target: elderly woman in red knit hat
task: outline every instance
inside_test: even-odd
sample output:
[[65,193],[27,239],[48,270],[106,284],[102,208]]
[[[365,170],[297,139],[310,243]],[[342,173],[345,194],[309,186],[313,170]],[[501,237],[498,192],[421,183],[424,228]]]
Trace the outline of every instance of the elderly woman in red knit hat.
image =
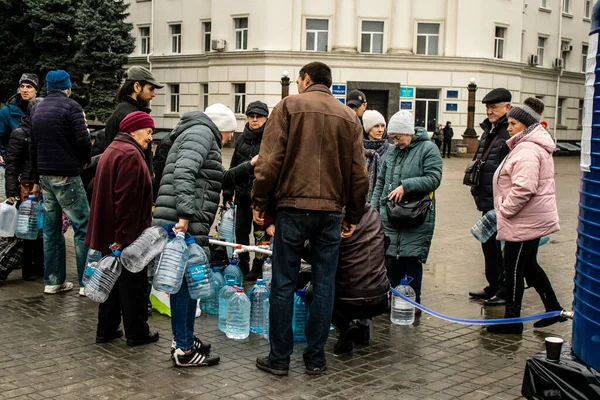
[[[151,226],[153,201],[152,180],[144,156],[144,151],[151,145],[154,123],[151,117],[145,112],[136,111],[126,116],[120,124],[120,132],[102,155],[98,165],[94,185],[88,229],[85,245],[108,255],[110,245],[114,249],[122,249],[130,244],[147,228]],[[100,304],[99,309],[96,342],[102,343],[119,338],[123,335],[120,325],[122,315],[128,346],[142,345],[157,341],[159,337],[158,332],[150,332],[147,322],[147,267],[140,272],[134,274],[124,268],[106,303]]]

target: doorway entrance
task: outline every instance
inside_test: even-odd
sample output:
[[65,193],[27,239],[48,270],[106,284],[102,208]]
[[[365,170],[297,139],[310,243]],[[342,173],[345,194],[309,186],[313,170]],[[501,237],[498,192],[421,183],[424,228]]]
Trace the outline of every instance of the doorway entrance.
[[383,90],[362,90],[367,98],[367,110],[375,110],[382,114],[387,122],[388,120],[388,105],[389,91]]
[[360,90],[366,95],[368,106],[367,104],[367,109],[375,110],[381,113],[387,122],[391,116],[399,110],[400,106],[399,96],[400,88],[400,83],[388,82],[374,82],[352,81],[347,81],[347,88],[348,92],[355,90]]

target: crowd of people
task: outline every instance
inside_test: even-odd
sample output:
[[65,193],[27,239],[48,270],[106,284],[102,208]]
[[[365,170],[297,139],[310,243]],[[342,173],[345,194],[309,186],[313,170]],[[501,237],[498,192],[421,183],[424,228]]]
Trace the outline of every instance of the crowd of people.
[[[273,241],[273,271],[270,298],[270,354],[255,361],[258,368],[275,375],[287,375],[293,350],[292,311],[302,257],[310,260],[312,293],[306,333],[307,345],[303,355],[307,373],[317,375],[326,370],[325,346],[331,322],[340,330],[334,353],[352,352],[353,343],[369,344],[371,319],[389,309],[389,286],[397,286],[405,275],[413,278],[410,283],[420,304],[423,275],[435,229],[436,191],[442,182],[443,156],[449,157],[453,132],[450,121],[430,136],[423,127],[415,127],[413,114],[402,109],[386,121],[381,113],[370,109],[364,92],[350,91],[345,106],[331,95],[331,68],[320,62],[311,62],[300,69],[297,81],[299,95],[286,97],[272,109],[258,100],[247,105],[245,131],[237,138],[229,170],[222,165],[222,149],[237,129],[236,115],[224,104],[213,104],[204,111],[187,111],[153,155],[152,137],[155,127],[149,106],[157,90],[163,87],[147,68],[130,67],[117,96],[118,105],[93,145],[81,105],[71,99],[71,77],[63,70],[51,71],[46,75],[47,96],[38,100],[39,80],[35,74],[23,73],[18,92],[0,112],[0,149],[6,165],[6,191],[9,202],[18,204],[31,195],[43,194],[45,214],[42,239],[28,243],[29,255],[23,258],[23,277],[30,280],[43,273],[46,294],[69,291],[75,286],[66,280],[66,256],[62,217],[64,211],[73,228],[80,295],[85,296],[82,279],[88,248],[105,254],[128,247],[148,226],[173,224],[175,233],[186,232],[208,252],[208,237],[220,204],[236,206],[236,242],[249,245],[251,231],[255,242]],[[513,107],[511,92],[498,87],[484,97],[487,117],[474,161],[480,161],[479,180],[470,186],[476,207],[483,215],[495,210],[498,232],[482,245],[488,286],[469,295],[489,306],[506,305],[505,317],[519,317],[525,280],[539,292],[547,312],[561,309],[548,278],[537,262],[539,238],[559,230],[555,193],[552,137],[540,124],[544,104],[532,97]],[[130,347],[155,342],[160,336],[148,326],[148,266],[138,273],[122,272],[107,301],[99,306],[96,342],[103,343],[125,336]],[[184,278],[180,291],[170,296],[173,338],[170,352],[175,366],[214,366],[219,360],[194,332],[197,301],[191,298]],[[262,275],[262,259],[245,257],[240,261],[246,282],[254,281]],[[524,325],[512,323],[488,327],[491,333],[521,333]],[[542,327],[564,320],[558,316],[539,321],[533,326]]]

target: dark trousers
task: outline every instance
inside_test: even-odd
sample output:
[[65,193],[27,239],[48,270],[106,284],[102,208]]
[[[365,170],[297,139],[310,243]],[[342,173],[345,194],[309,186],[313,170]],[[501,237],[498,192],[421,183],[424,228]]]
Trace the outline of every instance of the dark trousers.
[[125,333],[127,339],[141,339],[146,338],[149,334],[149,327],[147,322],[148,316],[148,294],[147,289],[148,285],[147,267],[138,273],[133,273],[122,267],[122,271],[106,302],[99,305],[97,336],[107,337],[112,335],[118,328],[120,324],[122,316]]
[[341,213],[326,211],[312,211],[289,208],[277,209],[273,259],[273,276],[270,297],[270,321],[278,321],[270,324],[270,340],[271,350],[269,356],[271,364],[284,368],[288,366],[294,346],[292,327],[292,320],[294,305],[294,293],[296,290],[304,241],[309,239],[312,263],[313,300],[309,307],[309,317],[306,330],[307,344],[303,356],[306,368],[321,368],[326,364],[324,348],[329,332],[334,300],[335,281],[341,236]]
[[349,323],[356,319],[370,319],[382,314],[387,310],[388,302],[388,295],[387,292],[384,296],[367,299],[349,300],[335,298],[334,309],[332,317],[332,324],[339,329],[342,330],[348,329]]
[[547,311],[562,310],[551,284],[546,274],[537,261],[537,255],[539,243],[539,238],[533,240],[522,242],[505,242],[504,253],[504,264],[506,275],[506,317],[516,317],[520,316],[521,305],[524,292],[524,279],[526,279],[529,285],[533,286],[539,295]]
[[442,157],[444,157],[447,151],[447,155],[448,159],[450,157],[451,147],[451,139],[445,139],[443,140]]
[[482,247],[485,263],[485,274],[488,286],[484,288],[484,291],[490,295],[495,295],[500,298],[504,299],[506,297],[505,288],[505,278],[501,242],[496,240],[496,233],[487,242],[482,243]]
[[[269,241],[270,237],[266,233],[263,235],[256,235],[260,230],[260,228],[253,220],[252,210],[249,204],[236,204],[236,212],[235,229],[236,243],[240,244],[249,245],[250,243],[250,234],[253,227],[255,235],[255,241],[264,237],[264,241]],[[250,254],[246,252],[240,254],[239,257],[240,262],[239,265],[244,275],[250,271],[249,260],[250,262]],[[262,257],[255,255],[252,270],[261,274],[264,261]],[[255,243],[257,246],[263,243]]]
[[412,277],[413,279],[409,284],[415,292],[416,296],[416,302],[421,303],[421,291],[423,271],[422,265],[416,257],[386,257],[388,266],[388,277],[392,287],[396,287],[400,284],[401,280],[405,276]]
[[36,277],[44,277],[44,260],[43,239],[41,236],[34,240],[25,240],[22,257],[22,277],[25,279]]

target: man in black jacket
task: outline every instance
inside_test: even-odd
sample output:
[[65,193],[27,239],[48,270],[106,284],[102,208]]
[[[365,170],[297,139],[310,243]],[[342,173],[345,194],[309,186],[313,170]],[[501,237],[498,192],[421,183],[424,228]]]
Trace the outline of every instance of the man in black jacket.
[[71,93],[71,83],[69,74],[62,70],[48,72],[46,79],[48,95],[36,108],[32,118],[31,150],[33,176],[39,179],[44,195],[44,207],[45,211],[43,233],[44,241],[45,293],[50,294],[71,290],[74,284],[66,281],[66,253],[64,236],[62,232],[62,212],[67,213],[73,227],[77,269],[80,287],[80,294],[83,295],[82,277],[88,249],[84,244],[89,216],[89,207],[81,178],[83,166],[89,163],[91,158],[91,138],[85,122],[82,107],[69,97]]
[[[508,122],[506,114],[511,108],[510,103],[513,95],[505,88],[498,88],[489,92],[482,101],[485,105],[488,118],[480,125],[483,130],[476,155],[477,159],[482,159],[485,153],[490,150],[482,168],[479,185],[470,187],[478,210],[484,215],[494,209],[493,192],[493,178],[494,174],[510,150],[505,143],[510,136],[507,130]],[[505,305],[504,292],[503,262],[500,242],[496,240],[495,233],[488,241],[482,244],[485,262],[485,273],[488,284],[483,290],[468,293],[471,297],[484,300],[487,306]]]
[[[250,195],[254,177],[235,186],[235,190],[228,190],[223,192],[223,203],[227,204],[234,199],[236,210],[235,233],[236,243],[249,245],[249,235],[254,227],[255,244],[260,245],[262,241],[269,241],[270,238],[262,227],[252,221],[252,212]],[[250,160],[259,153],[264,127],[268,119],[269,111],[267,104],[256,101],[249,104],[246,111],[247,121],[243,132],[236,142],[230,165],[231,169],[242,163]],[[262,274],[263,259],[255,256],[251,272],[249,265],[250,255],[243,252],[240,256],[240,265],[246,281],[256,281]]]

